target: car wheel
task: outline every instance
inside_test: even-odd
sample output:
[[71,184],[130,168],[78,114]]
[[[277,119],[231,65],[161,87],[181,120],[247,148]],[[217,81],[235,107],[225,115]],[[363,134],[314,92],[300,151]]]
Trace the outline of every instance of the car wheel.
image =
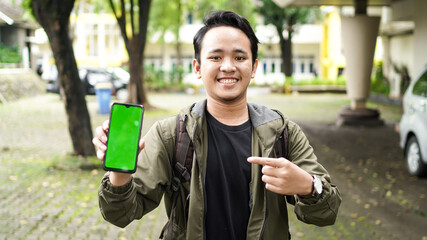
[[128,97],[128,92],[126,88],[120,88],[122,89],[118,89],[116,92],[116,98],[120,101],[126,101]]
[[408,141],[405,155],[406,161],[408,168],[409,173],[414,176],[426,176],[427,174],[427,165],[423,163],[422,159],[421,150],[418,143],[416,136],[412,136]]

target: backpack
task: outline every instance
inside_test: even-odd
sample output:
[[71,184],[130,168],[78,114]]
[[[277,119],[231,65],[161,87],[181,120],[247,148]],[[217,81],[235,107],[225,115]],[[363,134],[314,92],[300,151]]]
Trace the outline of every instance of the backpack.
[[[176,118],[176,125],[177,123],[176,131],[175,152],[171,163],[173,171],[173,176],[171,188],[173,190],[172,199],[172,204],[170,216],[168,221],[163,228],[159,238],[162,239],[167,228],[166,240],[174,239],[173,234],[173,224],[172,222],[175,216],[175,209],[181,183],[191,181],[191,173],[194,149],[193,144],[186,129],[186,118],[183,119],[179,113]],[[287,158],[288,154],[288,128],[286,126],[283,132],[275,143],[274,150],[277,156],[281,156]],[[295,205],[295,200],[293,196],[286,196],[286,200],[290,203]]]

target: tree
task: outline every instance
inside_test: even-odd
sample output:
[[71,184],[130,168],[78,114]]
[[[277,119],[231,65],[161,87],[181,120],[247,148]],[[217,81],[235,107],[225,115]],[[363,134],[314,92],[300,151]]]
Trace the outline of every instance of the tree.
[[196,19],[202,19],[207,14],[216,9],[228,9],[251,19],[253,15],[253,0],[234,0],[236,1],[222,0],[213,1],[207,0],[156,0],[156,3],[153,7],[150,13],[150,23],[149,21],[150,32],[155,33],[153,32],[160,33],[159,43],[164,43],[164,36],[167,31],[169,31],[175,36],[176,62],[176,68],[174,69],[178,78],[178,82],[182,81],[183,70],[182,63],[182,44],[180,41],[180,30],[185,22],[185,17],[191,14],[192,17]]
[[150,29],[153,33],[158,31],[160,34],[159,42],[164,45],[164,37],[167,31],[170,31],[175,37],[176,63],[176,68],[173,70],[177,71],[177,77],[179,84],[182,80],[183,71],[182,62],[182,44],[180,40],[180,29],[184,23],[184,12],[191,9],[192,0],[156,0],[156,5],[154,5],[151,11],[150,16]]
[[147,98],[143,80],[143,70],[144,53],[147,33],[147,29],[150,5],[151,5],[151,0],[138,0],[137,4],[136,6],[134,0],[130,0],[126,4],[125,0],[120,0],[120,2],[109,0],[110,5],[114,15],[116,17],[125,45],[129,58],[129,66],[130,80],[128,86],[129,95],[128,98],[128,102],[136,104],[142,104],[149,105]]
[[[291,7],[281,8],[275,3],[271,0],[262,0],[261,6],[256,10],[262,15],[263,15],[266,23],[274,25],[278,34],[280,41],[282,64],[281,70],[287,77],[292,76],[292,37],[295,30],[297,24],[303,24],[313,22],[320,17],[320,12],[318,8],[295,7]],[[285,30],[288,33],[287,38],[284,37]]]
[[71,41],[69,33],[69,18],[74,5],[75,0],[30,0],[29,5],[35,18],[44,29],[48,37],[55,61],[58,71],[58,78],[65,95],[65,107],[68,119],[69,132],[71,137],[74,151],[76,155],[86,156],[95,155],[95,150],[91,141],[93,137],[89,114],[87,109],[83,87],[82,83],[79,76]]

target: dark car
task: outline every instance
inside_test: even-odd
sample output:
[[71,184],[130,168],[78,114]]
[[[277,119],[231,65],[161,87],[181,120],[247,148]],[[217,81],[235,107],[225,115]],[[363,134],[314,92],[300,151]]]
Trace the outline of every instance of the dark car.
[[[128,79],[123,78],[118,76],[112,71],[107,71],[107,69],[95,68],[79,68],[79,75],[82,82],[85,94],[93,95],[97,93],[95,88],[97,83],[108,82],[112,83],[113,88],[111,93],[116,96],[120,99],[124,99],[127,95],[127,89]],[[60,85],[56,78],[51,77],[48,81],[46,88],[47,92],[59,93]]]

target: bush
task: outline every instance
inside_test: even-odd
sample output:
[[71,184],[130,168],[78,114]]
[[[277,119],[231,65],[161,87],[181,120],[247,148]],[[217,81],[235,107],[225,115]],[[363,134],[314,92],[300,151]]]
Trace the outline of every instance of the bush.
[[145,76],[144,80],[148,90],[150,91],[154,91],[158,92],[162,91],[175,92],[181,92],[185,91],[187,87],[192,87],[181,82],[183,80],[179,80],[179,76],[183,74],[178,71],[172,71],[168,73],[161,70],[157,70],[150,66],[145,66]]
[[0,43],[0,67],[3,67],[4,64],[8,64],[19,63],[22,61],[22,57],[19,51],[19,49],[17,45],[15,45],[11,47],[4,44]]
[[374,65],[374,72],[373,76],[371,80],[371,92],[380,94],[389,95],[390,91],[390,85],[388,81],[384,75],[383,76],[382,60]]
[[342,86],[346,85],[346,81],[345,77],[341,76],[339,78],[335,79],[325,79],[316,77],[312,79],[307,79],[303,80],[293,81],[293,85],[300,85],[298,86],[305,85],[321,85],[338,86]]

